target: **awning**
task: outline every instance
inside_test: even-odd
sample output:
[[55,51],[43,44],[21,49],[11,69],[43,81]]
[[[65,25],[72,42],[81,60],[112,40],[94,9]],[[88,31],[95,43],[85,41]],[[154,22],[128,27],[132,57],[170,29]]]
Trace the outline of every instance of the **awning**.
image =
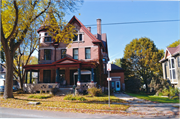
[[[87,70],[81,70],[81,75],[82,75],[85,74],[83,75],[87,74],[91,74],[91,71]],[[74,75],[78,75],[78,71],[74,73]]]

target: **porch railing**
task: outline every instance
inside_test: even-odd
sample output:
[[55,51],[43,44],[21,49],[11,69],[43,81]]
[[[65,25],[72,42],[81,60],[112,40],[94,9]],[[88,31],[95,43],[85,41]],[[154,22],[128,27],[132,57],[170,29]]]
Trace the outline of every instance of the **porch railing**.
[[23,86],[23,90],[28,93],[36,93],[37,91],[41,92],[41,91],[46,93],[51,92],[53,88],[57,88],[60,86],[56,83],[40,83],[38,84],[24,84]]

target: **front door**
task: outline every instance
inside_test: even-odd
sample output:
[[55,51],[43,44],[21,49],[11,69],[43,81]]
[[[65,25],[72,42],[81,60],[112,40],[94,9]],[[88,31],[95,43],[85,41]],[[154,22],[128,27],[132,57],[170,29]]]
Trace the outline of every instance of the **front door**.
[[116,81],[116,91],[120,91],[120,81]]
[[51,81],[51,70],[44,70],[43,73],[43,83],[50,83]]

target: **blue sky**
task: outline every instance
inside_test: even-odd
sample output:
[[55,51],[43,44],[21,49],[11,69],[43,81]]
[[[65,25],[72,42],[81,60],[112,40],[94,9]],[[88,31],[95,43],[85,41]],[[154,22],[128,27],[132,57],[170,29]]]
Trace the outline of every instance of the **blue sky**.
[[[137,1],[133,0],[129,1],[113,0],[112,1],[108,0],[85,0],[83,4],[79,9],[79,10],[73,13],[66,14],[65,18],[68,22],[74,15],[85,25],[96,24],[96,19],[100,18],[102,20],[102,24],[111,23],[133,22],[146,21],[169,20],[180,20],[180,1]],[[117,58],[122,58],[123,54],[126,44],[129,44],[133,39],[137,38],[146,37],[151,39],[155,44],[158,49],[163,49],[165,50],[167,46],[180,38],[180,21],[173,22],[163,22],[153,23],[131,24],[108,25],[102,25],[102,33],[107,33],[108,46],[110,62]],[[92,25],[91,30],[93,34],[97,34],[97,27]]]

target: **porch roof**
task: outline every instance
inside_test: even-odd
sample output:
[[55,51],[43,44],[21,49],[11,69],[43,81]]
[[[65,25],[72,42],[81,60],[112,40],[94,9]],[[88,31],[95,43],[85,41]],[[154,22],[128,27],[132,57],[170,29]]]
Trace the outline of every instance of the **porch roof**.
[[50,64],[43,64],[29,65],[25,65],[23,68],[26,70],[42,69],[47,69],[51,68],[52,70],[52,68],[56,69],[56,68],[71,67],[78,67],[76,68],[84,67],[88,67],[95,68],[95,67],[97,63],[98,62],[92,61],[88,61],[88,62],[76,60],[68,57],[61,59]]

